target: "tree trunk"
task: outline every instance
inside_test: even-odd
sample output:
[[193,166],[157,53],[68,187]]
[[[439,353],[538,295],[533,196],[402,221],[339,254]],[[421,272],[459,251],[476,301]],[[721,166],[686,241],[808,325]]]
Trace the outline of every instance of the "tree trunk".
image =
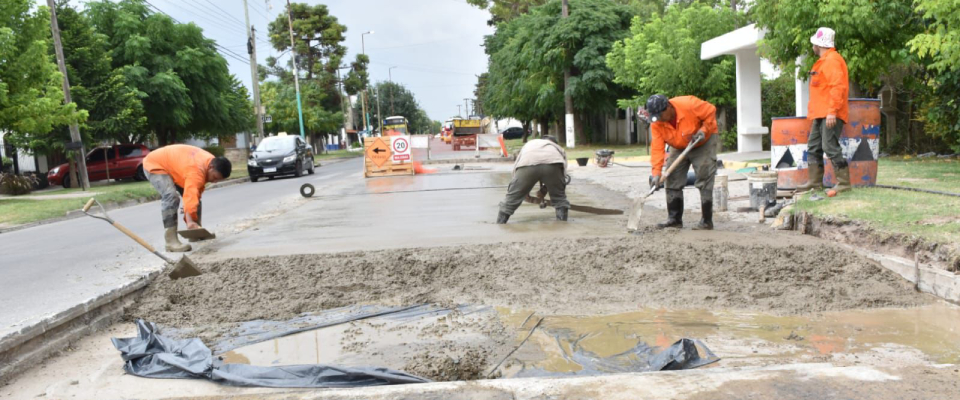
[[522,143],[526,143],[528,139],[529,135],[529,131],[530,121],[524,120],[526,121],[522,121],[522,127],[523,131],[522,138]]

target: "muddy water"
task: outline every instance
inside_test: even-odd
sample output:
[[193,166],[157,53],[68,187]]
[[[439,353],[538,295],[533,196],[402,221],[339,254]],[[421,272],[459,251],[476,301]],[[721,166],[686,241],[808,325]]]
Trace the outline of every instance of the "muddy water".
[[[376,365],[408,370],[435,379],[446,372],[435,367],[445,361],[454,368],[469,368],[475,372],[465,378],[592,375],[645,370],[645,360],[636,354],[655,354],[682,338],[697,338],[722,360],[717,366],[744,366],[819,361],[855,364],[873,359],[876,364],[913,362],[960,363],[960,342],[955,339],[960,330],[960,307],[938,302],[918,308],[855,310],[799,316],[781,316],[759,313],[740,313],[719,311],[644,309],[633,312],[593,316],[541,315],[528,311],[497,307],[466,315],[436,315],[413,321],[397,321],[381,318],[309,331],[240,348],[223,354],[224,361],[257,365],[279,365],[323,363],[351,366]],[[434,369],[417,371],[425,363]]]

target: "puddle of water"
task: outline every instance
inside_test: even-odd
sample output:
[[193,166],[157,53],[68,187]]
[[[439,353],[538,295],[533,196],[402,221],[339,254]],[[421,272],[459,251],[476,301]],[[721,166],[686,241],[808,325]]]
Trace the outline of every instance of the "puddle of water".
[[[513,349],[518,348],[499,368],[504,377],[586,375],[643,370],[646,365],[645,355],[658,353],[682,338],[698,339],[727,363],[753,364],[775,362],[789,363],[831,355],[859,355],[878,348],[889,349],[888,356],[915,357],[916,350],[934,363],[960,363],[960,307],[941,302],[914,309],[857,310],[802,316],[777,316],[755,313],[718,312],[701,310],[662,310],[644,309],[628,313],[594,316],[548,316],[529,334],[542,316],[529,311],[490,307],[476,313],[452,315],[439,313],[414,321],[401,321],[377,318],[305,332],[248,346],[223,354],[224,361],[260,365],[281,365],[322,363],[349,366],[384,366],[399,369],[415,354],[447,354],[456,359],[459,349],[488,348],[488,369],[499,362]],[[527,342],[517,347],[529,335]]]

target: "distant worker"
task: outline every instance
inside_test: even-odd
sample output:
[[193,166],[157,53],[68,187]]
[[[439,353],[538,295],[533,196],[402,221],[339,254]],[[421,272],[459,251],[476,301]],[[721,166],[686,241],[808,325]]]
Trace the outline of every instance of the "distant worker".
[[824,164],[824,153],[831,160],[838,183],[828,194],[834,195],[851,190],[850,177],[848,163],[841,150],[840,139],[844,124],[848,121],[848,96],[849,92],[848,71],[844,58],[835,50],[835,32],[829,28],[822,27],[810,38],[815,55],[819,56],[810,73],[810,95],[807,118],[813,120],[809,136],[807,157],[809,182],[805,185],[798,186],[797,191],[817,190],[823,188]]
[[715,106],[694,96],[682,96],[669,99],[663,95],[656,94],[648,98],[645,109],[651,121],[652,140],[651,151],[652,176],[650,185],[658,185],[663,182],[662,169],[664,165],[665,145],[670,145],[670,155],[667,161],[671,166],[687,146],[697,138],[701,141],[688,154],[665,180],[668,215],[667,221],[656,226],[659,228],[682,228],[682,217],[684,210],[683,188],[686,186],[688,170],[692,164],[696,175],[695,187],[700,191],[702,218],[693,230],[713,230],[712,212],[713,190],[717,166],[717,126]]
[[215,183],[229,177],[232,169],[231,161],[224,157],[218,157],[200,148],[193,146],[179,144],[166,146],[150,152],[144,159],[143,166],[145,175],[161,196],[161,213],[165,234],[165,249],[170,252],[185,252],[191,250],[191,245],[179,242],[177,230],[178,225],[177,216],[182,194],[184,206],[184,217],[187,229],[196,229],[201,227],[201,205],[200,200],[206,183]]
[[565,195],[567,158],[565,152],[557,143],[556,139],[551,136],[543,136],[543,138],[530,140],[521,148],[514,166],[513,177],[508,187],[506,198],[501,202],[497,220],[497,224],[505,224],[510,217],[530,193],[531,189],[539,182],[545,186],[549,194],[551,202],[556,210],[556,218],[561,221],[567,221],[570,204]]

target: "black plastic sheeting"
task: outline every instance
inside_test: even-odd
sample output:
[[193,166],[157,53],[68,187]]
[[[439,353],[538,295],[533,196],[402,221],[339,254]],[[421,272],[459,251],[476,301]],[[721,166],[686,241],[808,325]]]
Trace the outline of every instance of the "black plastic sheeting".
[[177,340],[158,334],[156,325],[142,320],[137,320],[138,336],[133,338],[112,338],[113,345],[121,352],[126,372],[140,377],[174,379],[205,379],[226,385],[289,388],[340,388],[429,382],[429,380],[386,368],[371,367],[361,368],[347,368],[324,365],[303,365],[268,367],[224,363],[213,356],[212,351],[197,338]]

